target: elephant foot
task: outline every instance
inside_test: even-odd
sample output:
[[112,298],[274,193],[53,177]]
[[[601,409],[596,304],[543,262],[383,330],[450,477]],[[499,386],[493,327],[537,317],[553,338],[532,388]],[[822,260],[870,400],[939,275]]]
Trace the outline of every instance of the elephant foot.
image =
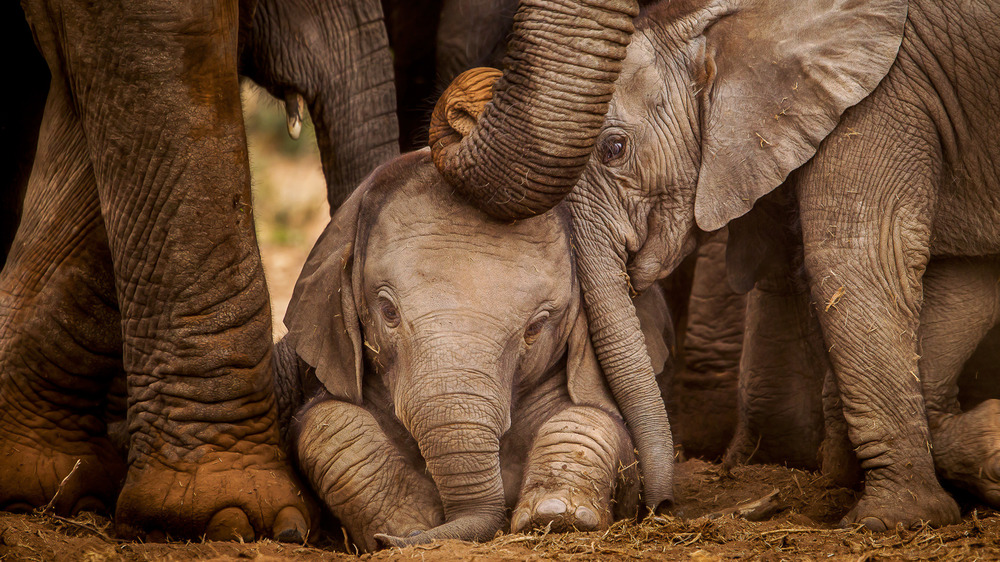
[[550,528],[555,532],[584,531],[592,531],[606,528],[613,520],[609,497],[595,498],[593,490],[582,490],[568,486],[561,489],[552,490],[541,487],[522,495],[513,513],[511,523],[511,532],[517,533],[534,528]]
[[550,528],[554,531],[590,531],[606,528],[614,519],[613,504],[619,513],[633,513],[638,501],[638,475],[631,442],[622,424],[596,408],[575,406],[555,415],[542,425],[538,432],[526,466],[525,475],[511,523],[512,533],[532,528]]
[[841,522],[842,527],[860,524],[873,531],[884,531],[894,529],[899,525],[905,528],[912,528],[925,522],[936,527],[960,522],[960,512],[957,504],[952,497],[943,490],[935,478],[932,483],[920,485],[914,482],[899,484],[887,482],[880,485],[873,485],[868,482],[864,493],[858,503],[845,517]]
[[125,472],[125,464],[105,438],[76,442],[67,442],[64,436],[47,438],[23,439],[23,434],[11,433],[5,424],[0,427],[0,472],[0,510],[22,512],[44,507],[59,515],[74,515],[82,510],[110,514]]
[[259,538],[272,538],[285,542],[304,542],[308,535],[310,517],[305,500],[286,463],[282,461],[276,447],[259,445],[251,452],[214,452],[205,454],[195,463],[178,462],[176,469],[151,461],[131,466],[117,504],[116,521],[118,533],[124,537],[165,534],[175,537],[249,541]]
[[975,493],[985,502],[994,507],[1000,507],[1000,400],[987,400],[966,413],[955,415],[946,414],[940,417],[930,414],[932,439],[934,444],[933,453],[936,468],[941,477]]

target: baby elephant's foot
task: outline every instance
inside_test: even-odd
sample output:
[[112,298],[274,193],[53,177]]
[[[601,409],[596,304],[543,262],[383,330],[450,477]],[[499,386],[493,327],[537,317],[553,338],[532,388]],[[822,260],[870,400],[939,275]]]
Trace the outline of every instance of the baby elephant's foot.
[[606,528],[613,521],[612,498],[616,496],[623,511],[633,510],[637,502],[637,478],[631,444],[623,425],[601,410],[587,407],[572,407],[552,417],[540,428],[530,454],[520,495],[512,517],[511,530],[517,532],[532,528],[550,528],[555,531],[588,531]]
[[936,468],[941,477],[974,492],[984,501],[994,507],[1000,507],[1000,400],[987,400],[968,412],[957,415],[947,415],[932,421],[933,452]]
[[581,490],[566,486],[561,489],[553,489],[538,487],[527,493],[523,493],[513,514],[510,531],[517,533],[532,528],[550,528],[554,531],[563,532],[576,530],[583,531],[591,531],[606,528],[613,519],[609,503],[604,497],[595,497],[594,490]]

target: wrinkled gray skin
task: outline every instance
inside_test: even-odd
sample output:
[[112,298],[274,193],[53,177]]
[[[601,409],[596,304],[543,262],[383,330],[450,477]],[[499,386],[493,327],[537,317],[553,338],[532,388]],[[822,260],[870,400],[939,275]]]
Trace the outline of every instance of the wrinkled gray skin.
[[[623,369],[652,377],[628,294],[628,282],[639,291],[670,271],[695,247],[701,232],[716,230],[745,214],[743,236],[730,229],[730,274],[743,289],[771,275],[782,250],[772,247],[774,224],[765,213],[749,212],[757,200],[784,183],[801,216],[804,279],[841,398],[850,441],[865,472],[865,492],[845,521],[880,529],[926,521],[941,525],[959,520],[958,508],[936,480],[920,383],[917,346],[924,269],[930,257],[992,254],[1000,250],[1000,208],[995,187],[1000,183],[1000,140],[995,134],[1000,103],[1000,44],[998,15],[984,2],[883,1],[846,5],[814,2],[758,2],[689,0],[660,3],[641,16],[594,157],[570,200],[578,231],[579,267],[595,348],[609,381]],[[805,307],[797,305],[786,311],[806,327]]]
[[[1000,443],[996,422],[1000,413],[1000,377],[995,364],[1000,332],[995,329],[1000,315],[1000,294],[995,280],[1000,276],[1000,265],[995,258],[942,258],[931,260],[923,277],[924,298],[920,319],[919,338],[921,383],[933,445],[932,453],[938,475],[949,483],[968,489],[993,507],[999,504],[1000,460],[997,456]],[[743,428],[750,436],[730,450],[730,455],[746,455],[746,448],[757,449],[753,459],[771,462],[799,463],[814,469],[820,461],[825,472],[835,475],[843,486],[858,484],[856,461],[852,457],[838,397],[824,391],[825,419],[818,407],[824,372],[811,370],[802,346],[791,340],[783,343],[790,347],[774,346],[774,340],[761,351],[769,353],[786,369],[780,376],[773,372],[744,372],[741,377],[742,405],[748,408],[740,418],[753,426]],[[781,324],[782,318],[771,318],[770,323]],[[817,366],[829,365],[822,356]],[[776,378],[784,388],[773,386]]]
[[725,263],[727,231],[723,229],[709,237],[698,249],[687,267],[690,271],[679,270],[662,282],[678,334],[675,362],[677,369],[669,388],[661,388],[668,405],[674,437],[686,456],[694,456],[714,460],[721,458],[732,438],[737,419],[737,383],[744,331],[744,319],[746,312],[746,296],[730,289],[726,276]]
[[[0,278],[0,508],[25,510],[48,503],[60,490],[54,509],[61,513],[114,507],[119,533],[132,536],[156,529],[174,536],[248,540],[260,536],[302,541],[309,529],[308,509],[279,447],[271,364],[272,342],[267,290],[254,234],[249,171],[239,92],[240,38],[252,23],[253,3],[156,1],[94,7],[78,0],[26,0],[21,5],[52,75],[20,227]],[[569,6],[571,20],[583,27],[538,25],[553,16],[545,1],[523,0],[531,6],[513,32],[512,71],[497,90],[498,103],[482,119],[494,143],[483,145],[481,129],[470,130],[470,142],[483,157],[468,160],[466,145],[458,145],[452,176],[481,173],[504,179],[487,185],[475,179],[461,193],[498,186],[537,191],[540,184],[552,189],[542,197],[517,198],[518,211],[541,213],[577,182],[604,114],[632,29],[635,3],[619,0]],[[352,55],[387,57],[375,8],[354,12],[358,5],[323,4],[350,12],[333,19],[364,24]],[[590,50],[557,62],[537,55],[536,43],[566,42],[596,27],[602,31]],[[129,458],[122,459],[107,435],[107,414],[127,407]],[[292,36],[308,40],[320,35],[308,17]],[[552,135],[547,123],[569,124],[570,135]],[[527,112],[526,98],[546,103],[547,112]],[[477,199],[487,208],[498,201],[486,195]],[[571,149],[552,150],[571,138]],[[575,72],[586,80],[565,80]]]
[[[405,155],[376,171],[336,214],[308,258],[284,320],[290,332],[281,345],[297,357],[278,370],[279,396],[308,397],[311,377],[324,387],[297,415],[293,436],[300,468],[321,498],[364,551],[382,545],[424,542],[435,538],[488,539],[504,526],[506,509],[513,509],[511,528],[601,529],[618,516],[636,514],[638,477],[630,439],[593,354],[573,264],[568,211],[562,206],[542,215],[511,223],[492,219],[456,196],[424,151]],[[653,290],[638,298],[650,321],[644,326],[661,370],[667,355],[662,333],[671,326],[662,294]]]

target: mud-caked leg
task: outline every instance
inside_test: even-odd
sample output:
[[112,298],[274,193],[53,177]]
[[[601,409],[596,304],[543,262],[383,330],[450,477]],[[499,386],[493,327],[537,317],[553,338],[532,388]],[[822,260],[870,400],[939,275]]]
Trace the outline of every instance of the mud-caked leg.
[[964,365],[984,337],[1000,318],[1000,263],[993,259],[942,259],[932,261],[924,277],[925,300],[921,315],[920,338],[920,372],[932,439],[935,465],[940,476],[969,489],[993,506],[1000,506],[1000,400],[986,400],[967,412],[962,413],[958,398],[958,379]]
[[25,510],[52,503],[56,513],[71,513],[82,509],[113,510],[126,465],[108,439],[104,416],[112,378],[123,377],[119,318],[110,255],[85,137],[59,78],[48,95],[35,164],[29,181],[24,216],[8,261],[0,277],[0,509]]
[[301,416],[296,444],[300,468],[314,489],[363,551],[371,551],[377,548],[376,534],[404,537],[436,527],[444,522],[444,512],[437,490],[428,475],[419,472],[381,427],[377,419],[368,410],[356,405],[329,399],[309,406]]
[[305,503],[279,446],[271,378],[271,327],[267,292],[254,233],[248,163],[236,65],[239,2],[204,2],[144,1],[95,7],[76,0],[25,0],[24,9],[49,67],[62,69],[87,142],[108,239],[121,318],[123,365],[127,374],[129,446],[128,470],[115,510],[119,533],[130,535],[157,529],[176,536],[243,539],[264,535],[302,541],[308,529]]
[[600,409],[586,406],[570,406],[555,414],[539,428],[528,457],[518,502],[512,516],[511,531],[516,532],[532,527],[543,528],[550,525],[556,531],[593,530],[607,527],[617,515],[634,515],[639,487],[637,467],[631,440],[621,420]]

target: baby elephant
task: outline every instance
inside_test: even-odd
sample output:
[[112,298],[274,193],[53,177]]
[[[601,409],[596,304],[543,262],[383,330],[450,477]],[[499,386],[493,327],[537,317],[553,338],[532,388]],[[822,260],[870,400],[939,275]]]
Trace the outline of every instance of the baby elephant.
[[[639,486],[632,443],[593,352],[574,265],[569,214],[560,207],[538,217],[501,223],[460,200],[435,167],[427,150],[399,157],[375,171],[341,207],[311,253],[296,286],[285,320],[290,331],[278,351],[298,358],[286,361],[323,383],[319,393],[296,414],[295,444],[300,468],[315,490],[363,549],[425,542],[438,538],[489,539],[506,524],[507,509],[512,509],[512,531],[551,524],[553,529],[597,529],[609,525],[614,517],[636,513]],[[667,353],[662,334],[669,323],[662,293],[647,293],[641,306],[647,313],[646,333],[654,363],[663,366]]]

